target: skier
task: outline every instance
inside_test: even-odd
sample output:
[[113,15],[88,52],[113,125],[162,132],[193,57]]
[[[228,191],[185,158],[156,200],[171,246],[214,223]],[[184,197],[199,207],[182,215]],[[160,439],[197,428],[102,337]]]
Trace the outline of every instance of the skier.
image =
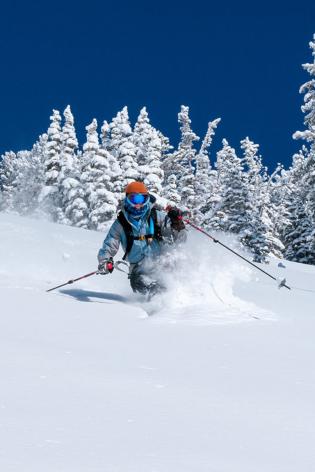
[[111,227],[98,254],[98,272],[103,275],[113,272],[113,259],[117,252],[121,243],[125,252],[123,259],[130,263],[129,278],[132,291],[151,296],[165,289],[159,278],[157,273],[158,259],[161,254],[164,245],[176,242],[184,242],[186,238],[186,233],[181,211],[175,207],[169,207],[167,212],[158,210],[155,206],[155,197],[150,194],[143,182],[133,181],[126,186],[125,196],[116,220]]

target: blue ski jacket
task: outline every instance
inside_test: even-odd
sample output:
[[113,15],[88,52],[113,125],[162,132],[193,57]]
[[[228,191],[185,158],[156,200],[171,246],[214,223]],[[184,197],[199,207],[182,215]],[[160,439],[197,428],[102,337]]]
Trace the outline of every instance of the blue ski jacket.
[[[127,241],[124,228],[117,218],[112,225],[108,233],[98,254],[98,258],[99,262],[107,260],[111,257],[114,258],[118,251],[121,244],[124,251],[126,251]],[[134,240],[132,247],[126,258],[129,263],[136,264],[146,258],[157,258],[161,253],[162,243],[154,238],[151,242],[145,239]],[[154,233],[154,225],[152,217],[148,217],[153,207],[154,203],[150,202],[148,212],[138,220],[133,218],[132,215],[127,212],[125,208],[122,208],[122,212],[132,228],[133,235],[136,237]],[[156,210],[157,219],[157,223],[160,227],[162,232],[162,236],[168,237],[172,234],[173,240],[178,239],[178,235],[174,235],[170,227],[167,223],[167,215],[165,211]],[[186,234],[179,239],[183,242],[186,238]],[[186,233],[184,230],[179,233]]]

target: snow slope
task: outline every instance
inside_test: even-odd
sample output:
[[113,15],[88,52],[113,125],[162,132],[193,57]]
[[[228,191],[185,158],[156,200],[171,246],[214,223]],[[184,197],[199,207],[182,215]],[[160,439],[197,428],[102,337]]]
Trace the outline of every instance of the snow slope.
[[315,370],[313,366],[315,351],[314,335],[315,323],[315,267],[284,262],[286,268],[279,268],[277,260],[264,268],[279,278],[286,277],[288,284],[304,290],[278,290],[275,283],[197,233],[191,231],[186,248],[180,249],[176,263],[177,273],[165,275],[171,290],[165,295],[147,304],[131,293],[126,275],[117,271],[109,276],[95,276],[51,293],[44,292],[51,287],[96,269],[96,254],[103,238],[101,234],[0,213],[0,379],[0,471],[8,472],[290,472],[315,470]]

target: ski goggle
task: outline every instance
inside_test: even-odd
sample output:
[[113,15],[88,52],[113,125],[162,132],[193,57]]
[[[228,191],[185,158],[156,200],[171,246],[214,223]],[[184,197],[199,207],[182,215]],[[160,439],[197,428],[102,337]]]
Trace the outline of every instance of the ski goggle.
[[142,205],[146,203],[149,197],[149,195],[147,194],[136,193],[132,193],[127,195],[127,198],[131,204],[135,205],[140,204]]

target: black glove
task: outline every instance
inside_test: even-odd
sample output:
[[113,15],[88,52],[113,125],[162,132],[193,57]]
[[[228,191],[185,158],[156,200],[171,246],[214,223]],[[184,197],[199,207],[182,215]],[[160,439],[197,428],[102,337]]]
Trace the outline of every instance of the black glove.
[[98,273],[102,275],[105,275],[109,273],[112,273],[114,269],[114,265],[113,258],[109,258],[109,259],[101,261],[98,266]]
[[183,217],[181,210],[175,207],[169,210],[167,215],[168,215],[169,218],[171,223],[171,228],[177,231],[181,231],[181,230],[185,229],[185,225],[182,219]]

